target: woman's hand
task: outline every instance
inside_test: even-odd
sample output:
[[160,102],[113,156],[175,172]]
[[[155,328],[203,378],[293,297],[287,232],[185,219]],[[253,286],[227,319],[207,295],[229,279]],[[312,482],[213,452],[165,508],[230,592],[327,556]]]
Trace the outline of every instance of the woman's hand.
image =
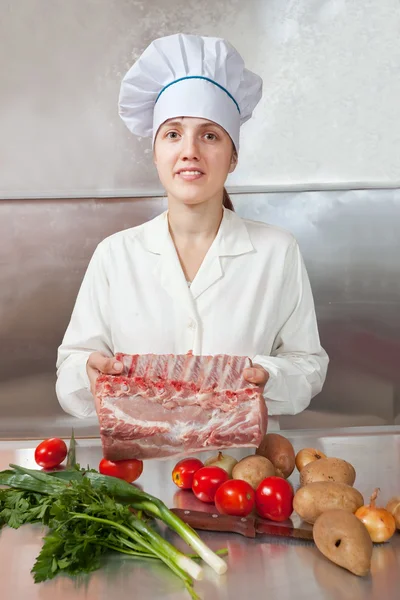
[[258,385],[261,389],[262,393],[267,383],[269,378],[269,373],[261,366],[255,363],[252,367],[245,369],[243,375],[246,380],[251,383]]
[[[120,374],[123,368],[123,364],[115,359],[115,357],[107,357],[99,352],[93,352],[89,357],[86,366],[86,368],[90,383],[90,388],[93,396],[95,397],[96,380],[100,374],[111,374],[115,375]],[[96,400],[96,409],[97,413],[99,408],[97,398]]]

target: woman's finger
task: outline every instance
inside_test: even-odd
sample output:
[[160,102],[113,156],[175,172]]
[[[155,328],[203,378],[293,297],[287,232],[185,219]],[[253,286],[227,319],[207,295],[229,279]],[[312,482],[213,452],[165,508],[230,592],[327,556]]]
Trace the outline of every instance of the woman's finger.
[[90,384],[90,389],[93,396],[95,396],[95,394],[96,382],[99,375],[99,371],[95,368],[91,367],[88,363],[87,365],[87,373],[89,378]]
[[[96,385],[97,379],[100,374],[120,374],[123,368],[123,364],[115,359],[115,357],[107,357],[98,352],[94,352],[89,357],[87,361],[86,368],[90,382],[91,391],[93,396],[95,396]],[[98,412],[99,405],[96,400],[96,411]]]
[[251,383],[258,385],[263,386],[267,383],[269,376],[268,372],[261,367],[257,366],[255,367],[248,368],[244,370],[244,378]]
[[115,359],[115,357],[106,357],[97,352],[90,355],[87,363],[88,367],[95,369],[102,373],[107,374],[116,374],[121,372],[123,368],[123,364]]

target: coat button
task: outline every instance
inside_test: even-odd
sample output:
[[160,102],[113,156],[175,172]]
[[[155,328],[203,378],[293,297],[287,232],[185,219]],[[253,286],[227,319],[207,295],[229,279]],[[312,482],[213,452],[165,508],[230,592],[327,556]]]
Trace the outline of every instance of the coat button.
[[196,322],[194,320],[190,320],[188,326],[188,328],[192,329],[196,329]]

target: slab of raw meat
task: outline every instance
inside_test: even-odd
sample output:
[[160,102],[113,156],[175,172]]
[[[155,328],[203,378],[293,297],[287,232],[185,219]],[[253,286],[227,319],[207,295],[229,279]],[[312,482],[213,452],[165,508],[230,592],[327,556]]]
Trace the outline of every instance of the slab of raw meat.
[[122,375],[100,375],[96,385],[96,395],[100,401],[99,419],[104,458],[112,460],[134,458],[145,459],[187,455],[195,452],[233,447],[258,447],[265,433],[267,426],[267,410],[265,401],[258,387],[243,379],[243,370],[251,365],[250,358],[224,355],[208,356],[195,356],[190,353],[186,355],[135,355],[117,354],[116,358],[124,364]]

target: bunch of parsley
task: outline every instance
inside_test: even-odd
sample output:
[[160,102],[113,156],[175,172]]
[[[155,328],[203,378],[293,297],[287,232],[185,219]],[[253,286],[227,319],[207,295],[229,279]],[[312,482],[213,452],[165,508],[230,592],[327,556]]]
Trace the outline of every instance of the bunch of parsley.
[[[0,526],[5,525],[16,528],[28,523],[41,523],[49,528],[39,555],[32,569],[35,583],[51,579],[61,572],[73,575],[94,571],[100,567],[103,555],[111,551],[116,551],[135,558],[161,560],[181,579],[193,599],[198,598],[193,588],[193,579],[202,579],[203,569],[191,558],[203,557],[219,574],[226,571],[226,563],[203,543],[198,534],[185,524],[158,499],[121,480],[101,475],[95,470],[81,469],[75,459],[75,442],[72,437],[66,470],[46,473],[10,464],[11,469],[0,472],[0,485],[8,486],[0,491]],[[160,519],[180,535],[196,551],[198,556],[189,556],[182,553],[157,533],[151,522],[155,518]]]

